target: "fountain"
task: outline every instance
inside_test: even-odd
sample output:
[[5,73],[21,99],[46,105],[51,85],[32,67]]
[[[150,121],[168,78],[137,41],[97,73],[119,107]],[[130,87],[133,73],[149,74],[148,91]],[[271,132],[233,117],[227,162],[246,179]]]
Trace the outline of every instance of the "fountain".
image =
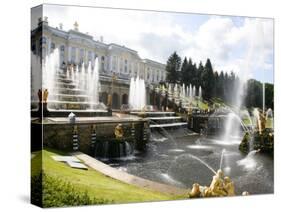
[[189,96],[191,100],[193,96],[193,94],[192,85],[190,83],[189,88]]
[[144,80],[138,77],[134,78],[131,78],[130,82],[129,97],[129,103],[131,110],[133,110],[140,111],[144,109],[146,105],[146,93],[145,84]]
[[199,95],[198,93],[199,100],[202,100],[202,89],[200,85],[199,88]]
[[192,96],[195,97],[196,95],[196,89],[195,84],[193,87]]
[[[60,117],[66,117],[72,112],[80,116],[106,116],[110,115],[105,105],[99,102],[99,63],[97,57],[95,60],[94,70],[91,69],[92,66],[90,62],[89,62],[87,71],[83,62],[79,71],[78,65],[71,65],[65,70],[59,68],[59,50],[55,48],[52,53],[48,54],[43,61],[42,70],[42,86],[43,90],[48,89],[49,94],[50,94],[44,110],[45,112],[45,116]],[[38,65],[37,59],[33,56],[33,67]],[[38,116],[38,112],[33,111],[33,116]],[[33,85],[38,87],[34,81]],[[40,79],[36,81],[40,84]],[[35,103],[34,97],[33,93],[33,100]]]

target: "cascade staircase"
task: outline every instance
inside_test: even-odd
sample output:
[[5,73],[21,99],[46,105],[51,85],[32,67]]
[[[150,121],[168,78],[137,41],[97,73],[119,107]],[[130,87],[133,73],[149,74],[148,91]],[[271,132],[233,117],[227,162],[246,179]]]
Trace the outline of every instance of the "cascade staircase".
[[103,103],[95,103],[90,101],[90,97],[87,93],[87,88],[83,85],[83,81],[81,79],[80,81],[71,76],[67,76],[66,71],[57,72],[54,76],[54,82],[53,89],[49,90],[48,105],[47,107],[49,112],[47,116],[56,117],[66,117],[72,112],[78,116],[86,117],[97,116],[108,116],[112,114],[106,110],[108,109],[106,107]]

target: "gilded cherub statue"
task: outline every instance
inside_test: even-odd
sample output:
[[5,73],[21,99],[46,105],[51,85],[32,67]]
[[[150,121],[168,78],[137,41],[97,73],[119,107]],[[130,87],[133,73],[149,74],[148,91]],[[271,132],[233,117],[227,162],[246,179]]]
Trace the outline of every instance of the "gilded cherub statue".
[[42,103],[42,91],[43,90],[39,89],[37,94],[38,96],[39,102]]
[[189,197],[192,198],[197,198],[201,196],[200,187],[201,186],[197,183],[194,183],[191,191],[189,194]]
[[123,129],[122,124],[118,124],[115,128],[115,133],[114,131],[116,139],[120,139],[123,138],[124,133]]
[[48,93],[49,95],[48,89],[45,89],[43,93],[43,102],[46,103],[48,98]]
[[227,176],[225,177],[224,178],[224,189],[227,193],[228,196],[235,196],[235,189],[234,184],[228,176]]

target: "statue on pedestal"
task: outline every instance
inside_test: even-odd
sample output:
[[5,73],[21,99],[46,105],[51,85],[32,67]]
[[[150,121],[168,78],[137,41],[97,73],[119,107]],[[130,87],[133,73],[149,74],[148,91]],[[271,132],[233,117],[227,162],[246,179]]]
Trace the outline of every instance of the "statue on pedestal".
[[48,96],[49,94],[48,89],[45,89],[43,93],[43,103],[47,103]]
[[38,93],[38,98],[40,103],[42,103],[42,91],[43,90],[39,89],[37,95]]

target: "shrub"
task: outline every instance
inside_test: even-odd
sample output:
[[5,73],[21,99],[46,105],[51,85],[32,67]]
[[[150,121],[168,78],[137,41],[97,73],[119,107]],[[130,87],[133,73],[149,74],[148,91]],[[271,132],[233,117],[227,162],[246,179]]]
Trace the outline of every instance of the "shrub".
[[113,202],[105,199],[95,198],[96,197],[90,198],[86,190],[84,191],[80,189],[75,188],[75,185],[68,182],[62,180],[56,177],[50,176],[44,173],[40,173],[42,174],[32,177],[32,183],[31,188],[32,194],[31,201],[32,203],[42,207],[55,207],[76,206],[83,205],[102,204],[111,203]]

